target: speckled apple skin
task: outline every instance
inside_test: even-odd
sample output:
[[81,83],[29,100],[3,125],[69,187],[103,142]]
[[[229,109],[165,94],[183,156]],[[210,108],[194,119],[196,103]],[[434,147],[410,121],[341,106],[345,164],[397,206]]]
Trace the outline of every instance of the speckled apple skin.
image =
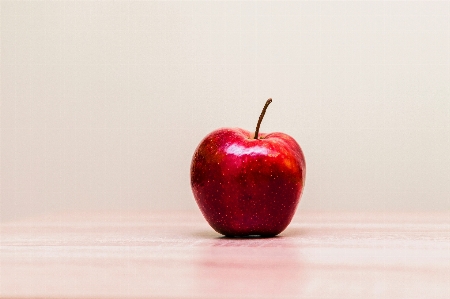
[[201,141],[194,154],[191,165],[191,185],[195,199],[206,220],[215,231],[226,236],[249,236],[256,235],[265,237],[274,236],[282,232],[292,220],[299,202],[304,187],[306,168],[304,155],[298,143],[289,135],[282,133],[259,134],[259,139],[253,139],[253,134],[248,131],[237,128],[223,128],[214,131],[209,134]]

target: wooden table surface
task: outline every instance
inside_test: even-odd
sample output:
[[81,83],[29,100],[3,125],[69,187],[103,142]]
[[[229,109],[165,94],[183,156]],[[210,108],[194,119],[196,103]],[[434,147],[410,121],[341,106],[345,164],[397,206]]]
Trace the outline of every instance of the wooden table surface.
[[159,212],[121,213],[115,212],[62,214],[2,224],[0,232],[0,297],[29,298],[266,298],[450,298],[450,212],[440,213],[393,214],[385,213],[308,213],[299,211],[291,224],[279,237],[266,239],[231,239],[221,237],[210,228],[199,212]]

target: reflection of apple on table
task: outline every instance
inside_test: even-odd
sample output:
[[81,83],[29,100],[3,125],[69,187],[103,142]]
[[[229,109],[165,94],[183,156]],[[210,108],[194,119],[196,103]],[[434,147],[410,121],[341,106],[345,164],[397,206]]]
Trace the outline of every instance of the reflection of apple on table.
[[301,298],[310,280],[307,275],[311,273],[305,263],[297,242],[290,231],[291,225],[282,236],[268,239],[255,238],[247,239],[243,243],[241,239],[223,237],[205,240],[202,245],[197,247],[193,256],[193,263],[194,287],[198,293],[209,294],[220,294],[225,298],[294,298]]
[[259,133],[260,125],[268,106],[273,100],[268,99],[260,116],[254,134],[239,128],[221,128],[210,133],[201,141],[194,154],[191,166],[191,184],[195,199],[204,216],[213,229],[226,236],[275,236],[284,230],[292,220],[302,193],[305,177],[305,160],[301,148],[293,138],[283,133]]

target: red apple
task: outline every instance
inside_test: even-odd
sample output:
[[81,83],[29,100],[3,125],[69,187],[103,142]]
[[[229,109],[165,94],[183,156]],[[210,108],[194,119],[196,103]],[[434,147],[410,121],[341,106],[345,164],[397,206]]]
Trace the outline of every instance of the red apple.
[[305,159],[299,144],[289,135],[282,133],[259,134],[260,124],[267,108],[272,100],[268,99],[266,103],[260,117],[254,134],[239,128],[223,128],[213,131],[204,138],[196,149],[192,160],[190,173],[192,190],[197,203],[206,220],[215,231],[226,236],[260,236],[265,237],[274,236],[282,232],[292,220],[299,202],[305,182]]

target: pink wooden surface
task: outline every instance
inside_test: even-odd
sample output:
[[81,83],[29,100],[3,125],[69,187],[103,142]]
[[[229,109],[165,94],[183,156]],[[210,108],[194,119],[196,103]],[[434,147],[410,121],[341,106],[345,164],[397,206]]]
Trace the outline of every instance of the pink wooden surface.
[[306,213],[300,211],[286,231],[280,237],[268,239],[226,239],[213,232],[199,213],[172,212],[160,213],[93,213],[65,214],[1,225],[0,270],[0,297],[130,298],[144,297],[149,298],[450,298],[450,213],[409,214]]

